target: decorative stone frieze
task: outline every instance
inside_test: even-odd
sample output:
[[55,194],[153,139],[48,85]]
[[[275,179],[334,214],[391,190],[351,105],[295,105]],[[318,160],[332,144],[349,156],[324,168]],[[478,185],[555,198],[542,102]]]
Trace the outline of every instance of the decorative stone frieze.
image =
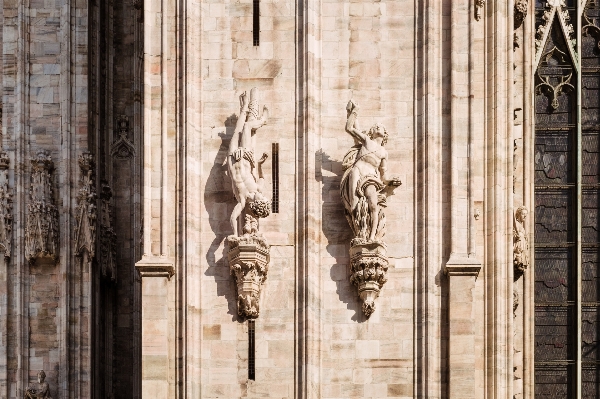
[[116,281],[117,274],[116,265],[116,234],[113,227],[112,218],[112,191],[108,183],[102,182],[100,197],[99,226],[99,250],[98,261],[103,277]]
[[344,205],[346,217],[355,235],[350,244],[351,270],[351,282],[356,285],[363,304],[363,312],[368,317],[374,312],[376,299],[385,281],[388,264],[386,253],[386,247],[383,241],[386,223],[385,212],[386,198],[392,192],[386,188],[401,185],[399,178],[387,176],[386,163],[388,156],[385,146],[388,136],[384,126],[377,122],[368,132],[359,130],[357,119],[359,105],[351,100],[346,107],[347,113],[346,131],[355,139],[355,144],[345,155],[342,165],[345,172],[340,185],[342,201]]
[[[256,131],[267,123],[268,109],[264,106],[262,115],[259,114],[258,97],[258,89],[252,88],[249,100],[245,92],[240,97],[240,112],[229,148],[227,160],[228,172],[232,182],[233,193],[238,203],[234,208],[230,220],[233,232],[227,239],[229,247],[228,257],[231,273],[236,278],[238,313],[243,318],[255,318],[259,316],[261,287],[267,276],[270,246],[259,231],[259,218],[265,218],[270,214],[271,202],[263,195],[262,188],[264,180],[262,165],[268,157],[266,153],[256,162],[254,156],[254,144]],[[242,235],[238,236],[238,220],[243,213],[245,222]]]
[[8,184],[9,178],[8,173],[10,161],[8,154],[4,152],[0,152],[0,250],[4,250],[4,256],[8,258],[11,256],[12,243],[13,209],[13,199]]
[[51,157],[47,151],[40,151],[31,161],[32,168],[31,173],[30,199],[27,209],[27,217],[25,233],[26,235],[26,256],[29,261],[33,263],[39,258],[49,258],[55,262],[58,257],[58,212],[54,203],[52,183],[52,173],[54,166]]
[[513,224],[513,242],[514,264],[514,280],[516,281],[523,275],[529,264],[529,245],[525,225],[525,219],[527,218],[528,212],[527,208],[521,205],[515,212]]
[[43,370],[38,373],[38,382],[31,384],[26,388],[25,395],[25,399],[52,399],[50,396],[50,391],[49,384],[45,381],[46,375]]
[[76,256],[82,256],[84,251],[87,251],[90,263],[95,255],[97,207],[96,204],[97,198],[94,177],[94,168],[95,164],[92,154],[87,152],[80,155],[78,161],[81,172],[81,187],[78,192],[76,213],[77,227],[75,233],[75,252]]
[[127,159],[132,157],[136,155],[135,147],[129,138],[129,118],[125,115],[121,115],[117,118],[116,122],[118,134],[118,138],[115,140],[111,146],[111,153],[113,157],[120,159]]

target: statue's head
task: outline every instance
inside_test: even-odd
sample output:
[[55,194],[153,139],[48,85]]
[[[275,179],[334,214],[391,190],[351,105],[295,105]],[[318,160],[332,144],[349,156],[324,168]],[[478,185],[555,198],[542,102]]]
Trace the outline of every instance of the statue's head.
[[259,96],[258,89],[255,87],[251,89],[250,94],[250,99],[248,107],[249,115],[248,114],[248,119],[259,119],[259,106],[258,102],[259,100]]
[[44,371],[43,370],[39,372],[37,376],[38,376],[38,381],[39,383],[43,383],[46,377],[46,375]]
[[388,138],[388,134],[384,125],[380,123],[375,123],[370,129],[368,133],[368,136],[373,140],[374,140],[378,137],[382,137],[382,140],[381,145],[384,146],[387,142]]
[[518,222],[523,223],[525,223],[524,222],[528,215],[528,211],[526,207],[525,206],[522,206],[518,207],[515,213],[515,217]]

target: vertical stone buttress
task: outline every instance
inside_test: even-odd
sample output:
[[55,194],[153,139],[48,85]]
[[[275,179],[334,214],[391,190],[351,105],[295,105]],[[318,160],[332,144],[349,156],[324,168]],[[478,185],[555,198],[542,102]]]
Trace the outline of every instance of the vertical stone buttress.
[[141,352],[142,382],[142,397],[175,398],[177,381],[176,324],[176,279],[180,278],[176,271],[176,261],[178,256],[177,239],[178,227],[177,188],[179,183],[177,169],[178,162],[177,139],[179,118],[177,113],[178,85],[177,74],[178,61],[177,34],[179,30],[177,22],[177,4],[168,0],[151,0],[144,2],[144,126],[143,143],[144,147],[143,190],[143,258],[135,265],[142,279],[142,332]]
[[[4,116],[3,145],[15,170],[9,173],[9,184],[15,188],[14,207],[14,248],[7,275],[7,381],[9,398],[23,397],[24,390],[42,368],[46,372],[52,395],[60,397],[88,397],[90,393],[90,305],[89,264],[80,269],[73,247],[77,190],[71,188],[79,186],[78,156],[88,150],[87,124],[88,120],[87,71],[87,2],[62,2],[4,1],[2,5],[2,49],[3,53],[2,96]],[[32,228],[26,228],[27,217],[35,217],[30,206],[40,199],[29,191],[36,186],[33,161],[40,153],[46,154],[53,164],[48,176],[45,202],[56,204],[58,216],[55,241],[56,253],[49,258],[36,253],[26,259],[26,237],[36,235]]]

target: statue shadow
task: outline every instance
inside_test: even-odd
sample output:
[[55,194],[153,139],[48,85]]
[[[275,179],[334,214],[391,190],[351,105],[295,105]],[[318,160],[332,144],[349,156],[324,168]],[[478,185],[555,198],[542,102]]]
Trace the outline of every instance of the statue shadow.
[[224,121],[225,131],[217,133],[221,139],[221,143],[207,179],[204,191],[204,206],[208,215],[210,227],[215,236],[208,249],[205,256],[208,266],[205,272],[206,276],[214,277],[217,287],[217,296],[224,296],[227,300],[228,314],[232,315],[232,321],[240,321],[237,311],[236,287],[233,279],[230,275],[227,259],[227,245],[225,241],[228,235],[233,233],[230,225],[229,218],[234,207],[237,203],[233,194],[230,177],[228,175],[226,161],[229,143],[233,135],[238,116],[233,114]]
[[350,283],[349,258],[350,241],[354,236],[346,218],[340,196],[340,186],[343,175],[342,162],[333,159],[321,149],[315,154],[317,165],[321,164],[322,195],[322,231],[327,240],[326,251],[335,259],[335,263],[330,270],[330,277],[336,284],[336,292],[340,301],[346,304],[347,308],[356,312],[350,319],[361,324],[368,320],[362,311],[362,304],[356,287]]

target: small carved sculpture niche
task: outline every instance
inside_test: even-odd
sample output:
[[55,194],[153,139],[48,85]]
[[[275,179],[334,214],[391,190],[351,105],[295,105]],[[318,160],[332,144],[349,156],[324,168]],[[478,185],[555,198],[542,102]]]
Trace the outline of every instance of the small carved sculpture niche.
[[357,120],[359,105],[351,100],[347,106],[347,116],[346,131],[355,139],[355,145],[346,153],[343,162],[344,173],[340,188],[346,216],[355,236],[351,241],[350,255],[351,281],[358,289],[359,296],[363,302],[362,311],[368,318],[375,310],[375,300],[378,296],[381,288],[387,279],[388,260],[386,254],[387,245],[382,241],[385,234],[386,219],[385,214],[387,193],[384,189],[389,186],[399,186],[401,183],[398,177],[389,177],[387,171],[388,152],[384,147],[389,136],[383,124],[376,123],[368,132],[360,130]]
[[26,240],[26,257],[31,263],[35,262],[37,258],[48,258],[55,262],[58,258],[58,213],[57,208],[54,204],[52,181],[52,173],[54,166],[51,157],[47,151],[40,151],[31,161],[31,179],[30,196],[27,211],[27,219],[25,228]]
[[[232,182],[233,193],[238,203],[234,208],[230,219],[233,232],[227,239],[229,247],[228,256],[231,274],[235,276],[236,281],[238,313],[242,318],[255,318],[259,317],[261,287],[267,277],[270,249],[268,243],[259,231],[259,219],[269,216],[271,209],[271,202],[264,196],[262,187],[264,180],[262,165],[269,156],[265,153],[257,162],[254,157],[255,149],[255,137],[257,130],[266,124],[268,116],[268,108],[264,107],[262,115],[259,114],[258,97],[258,89],[252,88],[249,99],[245,92],[240,96],[240,112],[229,148],[227,159],[228,172]],[[245,221],[241,235],[237,235],[239,218],[243,215]]]
[[515,212],[513,223],[513,242],[514,264],[514,280],[516,281],[522,276],[529,265],[529,245],[525,225],[525,221],[528,215],[527,207],[521,206]]
[[45,381],[46,375],[43,370],[38,373],[38,382],[30,384],[26,389],[25,394],[25,399],[51,399],[50,394],[49,384]]

